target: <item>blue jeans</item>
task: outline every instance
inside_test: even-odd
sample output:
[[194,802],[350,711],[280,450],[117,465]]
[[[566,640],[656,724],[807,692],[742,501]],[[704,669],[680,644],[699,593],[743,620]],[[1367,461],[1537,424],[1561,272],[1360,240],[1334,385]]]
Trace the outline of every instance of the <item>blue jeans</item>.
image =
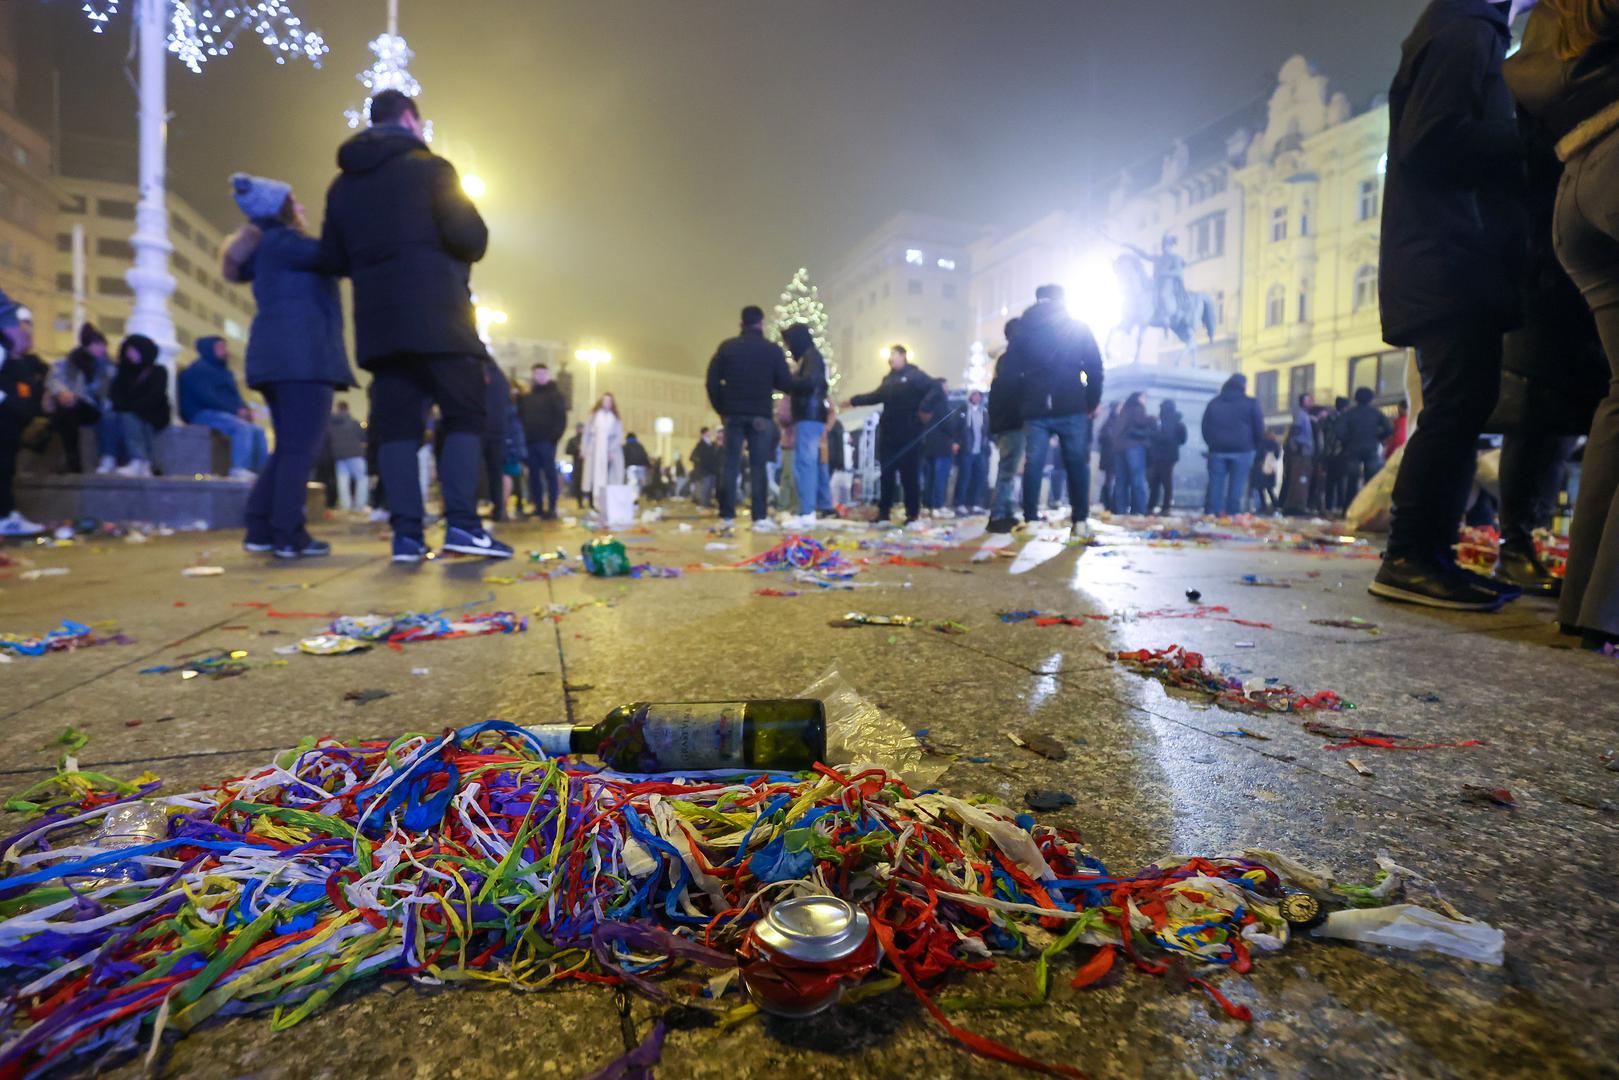
[[256,425],[233,414],[215,410],[205,410],[194,415],[192,423],[208,427],[228,437],[231,442],[231,466],[233,470],[261,471],[268,456],[267,440],[264,431]]
[[1241,452],[1210,452],[1208,460],[1209,479],[1204,509],[1207,514],[1237,514],[1245,509],[1247,488],[1256,455],[1254,451]]
[[825,427],[824,421],[799,420],[795,422],[794,477],[798,498],[799,514],[809,516],[830,505],[830,481],[826,466],[820,462],[820,443]]
[[328,426],[335,388],[330,383],[311,381],[274,382],[263,388],[277,435],[276,451],[268,457],[250,493],[246,508],[246,532],[249,542],[271,542],[278,548],[300,548],[311,540],[306,528],[307,485]]
[[338,502],[341,509],[346,510],[362,509],[368,504],[369,488],[369,479],[366,459],[363,455],[334,461],[334,470],[336,475]]
[[1118,456],[1119,465],[1117,502],[1122,512],[1139,515],[1147,513],[1148,496],[1146,446],[1124,447]]
[[929,508],[934,509],[946,508],[948,504],[950,476],[953,458],[947,454],[934,456],[927,459],[925,472],[926,488],[926,503]]
[[559,480],[556,463],[556,444],[551,442],[532,441],[528,443],[528,456],[531,496],[538,513],[543,515],[556,513],[559,494]]
[[984,488],[986,484],[987,466],[987,457],[981,453],[970,453],[963,451],[957,459],[957,475],[954,493],[954,502],[957,507],[969,509],[984,506]]
[[129,462],[142,461],[150,463],[153,459],[153,451],[156,435],[155,429],[133,413],[116,413],[120,423],[119,432],[121,437],[119,449]]
[[1057,436],[1070,490],[1073,519],[1076,523],[1087,519],[1090,502],[1090,470],[1091,422],[1088,415],[1081,413],[1066,416],[1029,419],[1025,426],[1027,459],[1024,475],[1023,500],[1025,519],[1038,522],[1040,485],[1052,436]]
[[995,436],[999,460],[991,517],[1002,520],[1012,518],[1015,512],[1015,496],[1016,484],[1025,450],[1025,434],[1022,428]]

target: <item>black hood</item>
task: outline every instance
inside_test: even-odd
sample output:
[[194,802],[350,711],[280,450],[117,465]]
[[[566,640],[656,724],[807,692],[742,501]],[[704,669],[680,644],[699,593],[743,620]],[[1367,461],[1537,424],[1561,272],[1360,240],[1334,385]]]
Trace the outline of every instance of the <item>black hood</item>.
[[397,157],[427,147],[405,128],[389,125],[382,125],[369,128],[352,137],[340,147],[337,157],[338,164],[343,173],[356,174],[371,172]]
[[1246,378],[1239,373],[1231,376],[1223,385],[1218,396],[1226,399],[1246,397]]
[[800,358],[807,353],[813,345],[813,335],[809,325],[798,323],[787,327],[782,332],[782,338],[794,358]]
[[140,334],[134,334],[126,337],[119,347],[117,354],[120,364],[127,364],[124,359],[126,351],[132,347],[136,350],[141,359],[142,366],[149,366],[155,363],[159,356],[159,347],[151,338]]

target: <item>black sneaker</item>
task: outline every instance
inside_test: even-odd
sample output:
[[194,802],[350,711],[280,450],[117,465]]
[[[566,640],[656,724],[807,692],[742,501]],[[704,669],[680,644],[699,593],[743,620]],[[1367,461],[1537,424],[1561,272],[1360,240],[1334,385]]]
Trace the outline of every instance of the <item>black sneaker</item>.
[[1478,573],[1459,566],[1452,566],[1453,569],[1482,587],[1500,595],[1508,602],[1522,597],[1523,589],[1504,580]]
[[1484,585],[1463,572],[1439,562],[1427,562],[1411,559],[1386,557],[1368,591],[1380,598],[1446,610],[1467,611],[1496,611],[1512,598]]
[[321,557],[330,556],[332,549],[329,543],[315,539],[310,539],[298,546],[282,546],[274,548],[274,557],[289,560],[303,558]]
[[1010,534],[1016,526],[1016,520],[1012,518],[996,518],[990,520],[987,525],[987,532],[991,534]]
[[1512,547],[1502,546],[1495,572],[1496,580],[1520,589],[1522,593],[1533,597],[1554,598],[1560,597],[1562,589],[1562,580],[1551,573],[1532,550],[1526,551]]

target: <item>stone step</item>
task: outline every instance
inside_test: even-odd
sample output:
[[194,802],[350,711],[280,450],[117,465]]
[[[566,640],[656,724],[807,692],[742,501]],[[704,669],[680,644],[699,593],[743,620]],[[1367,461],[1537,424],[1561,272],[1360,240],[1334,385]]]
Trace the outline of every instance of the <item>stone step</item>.
[[34,475],[17,476],[16,497],[19,509],[26,517],[46,524],[92,517],[104,522],[133,522],[188,528],[200,522],[210,529],[240,528],[244,522],[245,506],[251,483],[220,477],[172,477],[130,478],[113,475]]

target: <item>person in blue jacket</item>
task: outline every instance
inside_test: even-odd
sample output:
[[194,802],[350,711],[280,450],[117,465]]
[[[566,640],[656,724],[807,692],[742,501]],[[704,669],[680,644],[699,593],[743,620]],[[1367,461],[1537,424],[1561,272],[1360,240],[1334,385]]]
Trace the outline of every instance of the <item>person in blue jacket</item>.
[[224,273],[228,280],[252,283],[256,308],[246,353],[247,384],[265,397],[277,440],[248,499],[245,548],[250,551],[271,551],[280,559],[329,555],[331,546],[310,536],[305,522],[306,488],[328,424],[335,392],[355,386],[343,338],[343,319],[337,280],[324,262],[319,241],[305,232],[302,207],[282,181],[237,174],[231,181],[238,206],[250,220],[224,252]]
[[231,479],[254,480],[268,453],[265,433],[252,420],[252,415],[228,366],[228,345],[222,337],[209,335],[196,339],[197,358],[179,373],[177,382],[180,413],[183,422],[208,427],[228,437],[231,442]]

